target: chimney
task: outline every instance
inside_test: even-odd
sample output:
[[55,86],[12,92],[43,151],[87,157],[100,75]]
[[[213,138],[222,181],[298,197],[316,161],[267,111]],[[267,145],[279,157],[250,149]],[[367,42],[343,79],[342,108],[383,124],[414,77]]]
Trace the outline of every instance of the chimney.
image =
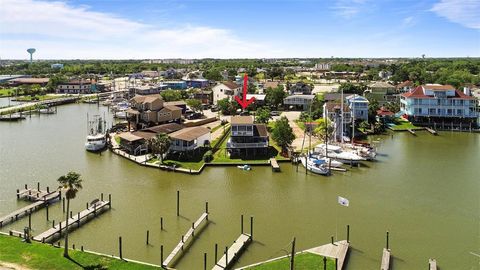
[[470,88],[468,87],[464,87],[463,89],[463,93],[468,96],[470,96]]

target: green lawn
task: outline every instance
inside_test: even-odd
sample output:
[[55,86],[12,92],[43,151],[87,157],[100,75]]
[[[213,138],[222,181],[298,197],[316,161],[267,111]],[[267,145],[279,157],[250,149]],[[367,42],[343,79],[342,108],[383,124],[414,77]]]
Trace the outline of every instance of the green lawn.
[[[307,252],[303,253],[297,254],[294,261],[295,270],[301,270],[324,269],[323,256],[318,255]],[[257,270],[290,270],[290,257],[287,257],[260,265],[248,268],[246,269]],[[327,268],[325,269],[331,270],[335,270],[335,262],[332,258],[327,258]]]
[[391,129],[395,131],[405,131],[409,129],[415,130],[422,129],[423,129],[422,127],[418,127],[414,125],[410,122],[406,120],[398,118],[394,120],[395,124],[394,126],[390,126]]
[[18,101],[38,101],[49,100],[54,99],[63,98],[63,96],[54,95],[50,95],[46,94],[48,95],[35,95],[34,97],[30,96],[21,96],[15,99]]
[[29,244],[22,242],[20,238],[0,235],[0,263],[12,263],[26,268],[42,270],[43,269],[69,270],[74,269],[126,269],[132,270],[155,269],[159,268],[137,264],[130,262],[126,262],[112,258],[92,254],[84,252],[71,250],[70,252],[71,260],[63,258],[63,248],[56,248],[46,244],[34,243]]
[[211,133],[215,132],[217,130],[223,127],[223,125],[219,125],[211,129]]
[[11,96],[15,95],[15,88],[6,88],[4,89],[0,89],[0,97],[5,96]]

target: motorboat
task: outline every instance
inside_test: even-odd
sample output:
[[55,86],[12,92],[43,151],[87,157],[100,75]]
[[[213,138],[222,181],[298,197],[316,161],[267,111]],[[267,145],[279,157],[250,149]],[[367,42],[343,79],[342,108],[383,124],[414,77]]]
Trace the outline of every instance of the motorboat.
[[309,157],[310,158],[321,164],[325,164],[328,166],[334,167],[337,168],[343,166],[341,165],[345,165],[343,163],[334,159],[317,154],[311,153]]
[[361,161],[363,161],[367,159],[357,154],[353,151],[344,150],[341,146],[334,145],[330,145],[326,146],[325,144],[320,144],[316,146],[314,151],[328,157],[332,158],[344,163],[355,164]]
[[328,165],[321,161],[316,159],[311,159],[304,156],[302,156],[301,158],[300,156],[300,161],[304,167],[306,167],[307,170],[317,174],[323,175],[327,175],[330,174],[330,170],[328,169]]
[[105,127],[106,125],[105,121],[98,115],[93,117],[95,118],[92,121],[88,120],[88,124],[89,128],[88,134],[86,138],[85,146],[85,150],[95,152],[103,150],[106,146],[106,131]]
[[246,164],[247,165],[240,165],[236,167],[238,168],[246,171],[250,171],[251,169],[251,167],[250,166]]

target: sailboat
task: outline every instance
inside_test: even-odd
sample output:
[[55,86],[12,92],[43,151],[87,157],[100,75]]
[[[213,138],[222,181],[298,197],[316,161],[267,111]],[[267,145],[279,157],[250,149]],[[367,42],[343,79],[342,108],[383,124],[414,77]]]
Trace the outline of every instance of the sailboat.
[[106,123],[104,119],[98,115],[95,115],[91,121],[89,120],[87,115],[88,130],[88,134],[86,138],[85,147],[87,151],[95,152],[103,150],[106,146]]

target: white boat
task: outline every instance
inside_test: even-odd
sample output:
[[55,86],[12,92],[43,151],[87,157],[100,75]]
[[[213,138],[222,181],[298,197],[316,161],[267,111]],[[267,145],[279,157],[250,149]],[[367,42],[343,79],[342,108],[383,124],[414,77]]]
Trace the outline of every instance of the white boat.
[[336,145],[328,145],[328,147],[325,146],[325,144],[320,144],[315,147],[315,152],[319,153],[323,155],[327,155],[329,157],[337,160],[344,163],[355,164],[361,161],[363,161],[367,159],[357,154],[352,151],[345,150],[341,147]]
[[299,158],[303,166],[306,167],[307,170],[317,174],[323,175],[327,175],[330,173],[328,167],[328,165],[324,163],[318,162],[317,159],[313,159],[307,158],[303,156]]
[[47,108],[45,108],[39,109],[39,113],[44,114],[55,114],[56,112],[57,111],[53,108],[49,107]]
[[89,131],[89,132],[86,138],[85,146],[85,150],[94,152],[103,150],[106,146],[106,137],[105,122],[101,117],[97,115],[98,116],[94,116],[94,120],[90,121],[88,121]]
[[311,158],[315,160],[319,163],[321,164],[325,164],[328,166],[334,167],[337,168],[343,166],[341,165],[345,165],[343,163],[334,159],[330,158],[317,154],[311,153],[309,158]]
[[114,117],[116,118],[125,119],[127,115],[126,112],[127,111],[117,111],[116,113],[115,111]]
[[248,165],[240,165],[238,166],[237,167],[237,168],[247,171],[251,170],[251,167]]

